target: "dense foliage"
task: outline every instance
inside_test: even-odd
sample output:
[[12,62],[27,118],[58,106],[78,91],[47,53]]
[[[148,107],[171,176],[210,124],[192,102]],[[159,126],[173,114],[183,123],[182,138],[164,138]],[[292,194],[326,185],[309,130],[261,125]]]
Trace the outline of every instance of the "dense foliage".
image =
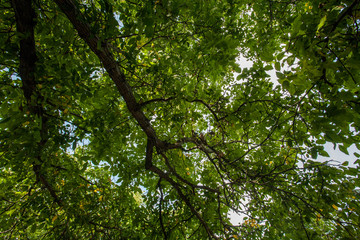
[[[360,56],[359,52],[360,24],[360,5],[358,0],[256,0],[31,0],[1,0],[0,5],[0,102],[0,237],[7,239],[258,239],[360,239],[359,163],[349,164],[345,159],[323,162],[317,160],[318,156],[328,156],[323,144],[330,142],[344,153],[354,143],[360,150]],[[230,211],[245,217],[239,225],[233,225],[229,218]],[[239,55],[254,62],[252,68],[243,68],[238,60]],[[268,71],[275,69],[277,82],[271,81]]]

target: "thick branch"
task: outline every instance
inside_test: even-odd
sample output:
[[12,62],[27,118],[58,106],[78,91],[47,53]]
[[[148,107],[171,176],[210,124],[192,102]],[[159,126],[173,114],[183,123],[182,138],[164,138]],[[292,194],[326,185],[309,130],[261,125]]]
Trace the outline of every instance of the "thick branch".
[[[39,152],[37,158],[41,163],[40,153],[47,140],[47,118],[43,116],[43,110],[41,106],[37,105],[37,102],[32,103],[32,96],[34,96],[36,87],[35,75],[37,58],[35,45],[34,32],[35,23],[34,18],[36,17],[34,9],[32,7],[32,1],[28,0],[12,0],[12,6],[15,12],[17,32],[20,33],[20,66],[19,71],[23,86],[23,91],[30,110],[41,117],[42,121],[42,126],[40,131],[41,139],[39,146]],[[58,205],[61,206],[62,204],[54,189],[48,181],[41,171],[41,165],[33,163],[33,170],[36,176],[37,180],[43,184]]]
[[52,186],[47,180],[45,176],[41,173],[41,166],[37,164],[35,165],[33,165],[33,170],[35,173],[37,181],[41,183],[47,189],[54,200],[60,207],[63,206],[61,199],[58,196],[55,190]]
[[15,12],[16,24],[17,32],[20,33],[20,65],[19,72],[23,85],[22,87],[24,92],[25,97],[29,103],[31,100],[31,96],[36,87],[34,74],[35,72],[35,66],[37,58],[36,53],[35,47],[34,32],[35,23],[34,19],[35,17],[35,13],[31,5],[32,1],[28,0],[12,0],[13,8]]
[[81,38],[87,43],[90,48],[98,57],[112,80],[115,84],[119,92],[124,99],[130,112],[132,115],[149,138],[155,140],[155,145],[159,148],[164,148],[165,144],[157,138],[156,134],[148,119],[142,111],[140,105],[135,98],[131,88],[127,81],[125,76],[111,52],[109,46],[106,41],[102,41],[97,35],[92,33],[89,24],[83,20],[82,15],[78,8],[72,0],[55,0],[60,9],[61,9],[71,22]]
[[154,142],[150,139],[148,139],[146,148],[146,152],[145,167],[146,169],[150,169],[152,166],[152,157],[154,145]]
[[180,197],[197,217],[206,230],[209,236],[216,239],[216,237],[202,217],[195,209],[188,198],[184,195],[179,186],[169,175],[152,164],[152,156],[153,146],[155,146],[160,152],[169,148],[169,145],[163,142],[158,139],[154,130],[146,116],[141,110],[141,105],[137,102],[130,86],[127,82],[125,75],[120,69],[118,64],[113,56],[107,43],[101,41],[99,37],[93,34],[89,24],[83,20],[81,13],[72,0],[55,0],[60,9],[62,10],[71,22],[81,38],[87,43],[90,48],[98,57],[112,80],[115,84],[119,92],[124,99],[130,112],[148,137],[147,153],[146,160],[146,168],[155,173],[160,177],[168,181],[177,191]]

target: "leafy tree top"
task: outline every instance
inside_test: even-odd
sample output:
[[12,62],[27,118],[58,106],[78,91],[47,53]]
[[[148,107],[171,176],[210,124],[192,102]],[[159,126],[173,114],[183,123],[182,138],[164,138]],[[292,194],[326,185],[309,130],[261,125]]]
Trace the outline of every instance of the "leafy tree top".
[[[0,66],[0,187],[0,235],[5,238],[52,239],[219,239],[359,239],[359,163],[349,166],[346,160],[319,162],[317,156],[328,156],[323,144],[330,141],[344,153],[353,143],[359,149],[360,106],[359,1],[330,1],[156,0],[148,1],[78,0],[2,0],[0,22],[1,45]],[[244,216],[243,222],[235,225],[229,219],[230,210]],[[243,68],[237,59],[241,55],[253,61],[252,68]],[[268,70],[276,70],[277,82],[271,82]]]

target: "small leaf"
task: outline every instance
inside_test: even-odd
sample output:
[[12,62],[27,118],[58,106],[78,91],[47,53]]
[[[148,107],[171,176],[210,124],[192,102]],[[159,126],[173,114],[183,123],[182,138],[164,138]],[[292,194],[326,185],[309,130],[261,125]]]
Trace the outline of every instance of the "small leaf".
[[342,145],[338,145],[341,152],[345,153],[345,154],[349,155],[348,151],[346,147]]
[[325,151],[324,150],[320,150],[319,153],[320,155],[326,157],[330,157],[330,155]]
[[276,76],[280,79],[282,79],[286,76],[284,74],[280,72],[276,72]]
[[267,71],[274,69],[273,68],[273,66],[272,65],[269,65],[265,66],[264,70]]
[[286,60],[288,65],[290,66],[294,64],[295,61],[295,57],[293,56],[289,56]]
[[331,206],[336,210],[338,210],[338,207],[334,204]]
[[282,84],[283,88],[288,89],[289,89],[290,85],[289,81],[287,80],[283,81]]
[[320,22],[317,27],[317,32],[323,27],[326,21],[327,17],[326,14],[320,21]]
[[275,69],[278,71],[282,70],[281,69],[280,63],[278,62],[276,62],[275,65]]
[[0,120],[0,124],[2,124],[7,122],[12,118],[10,117],[6,118]]
[[284,54],[286,53],[282,52],[280,53],[276,56],[276,58],[279,62],[281,59],[284,59],[282,58],[286,55]]
[[58,217],[56,214],[52,219],[52,222],[55,222]]

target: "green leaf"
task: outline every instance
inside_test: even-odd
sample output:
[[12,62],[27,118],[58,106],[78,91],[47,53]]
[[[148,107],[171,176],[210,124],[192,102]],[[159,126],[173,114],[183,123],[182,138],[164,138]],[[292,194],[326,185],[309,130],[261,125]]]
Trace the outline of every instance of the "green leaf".
[[8,118],[3,118],[0,120],[0,124],[3,124],[11,120],[11,117],[6,117]]
[[283,88],[288,90],[290,87],[290,82],[288,80],[284,80],[282,83]]
[[318,154],[318,150],[316,148],[312,148],[310,152],[311,153],[311,157],[314,159],[317,159]]
[[339,148],[341,152],[345,153],[345,154],[349,155],[349,153],[347,149],[348,148],[343,145],[338,145]]
[[285,75],[284,74],[280,72],[276,72],[276,75],[280,80],[285,78]]
[[273,69],[272,65],[268,65],[266,66],[265,66],[264,70],[267,71],[272,70]]
[[317,33],[324,25],[327,19],[327,15],[326,15],[322,17],[317,27],[317,31],[316,29]]
[[319,153],[320,155],[326,157],[330,157],[330,155],[325,151],[324,150],[320,150]]
[[281,69],[280,62],[276,62],[275,65],[275,69],[278,71],[282,70]]

